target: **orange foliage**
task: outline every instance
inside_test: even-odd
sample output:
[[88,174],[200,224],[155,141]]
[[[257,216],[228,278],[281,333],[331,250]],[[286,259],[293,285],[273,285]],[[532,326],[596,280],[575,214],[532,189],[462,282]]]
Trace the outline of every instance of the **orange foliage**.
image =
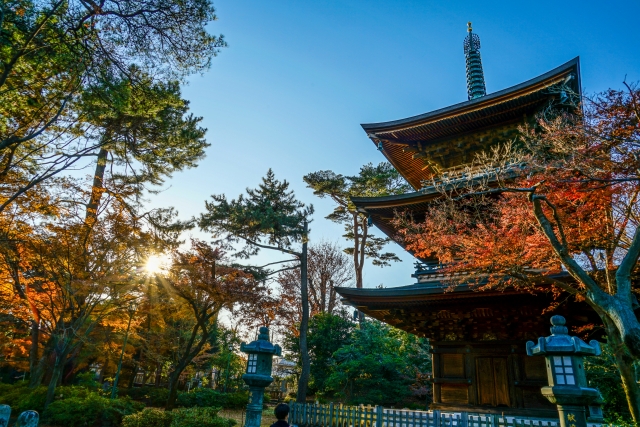
[[[638,107],[640,91],[630,86],[627,92],[611,91],[585,102],[583,115],[550,110],[541,115],[536,129],[523,128],[521,142],[490,153],[477,161],[485,166],[485,174],[482,180],[435,185],[443,195],[433,202],[424,219],[410,217],[401,213],[395,221],[407,248],[423,259],[434,258],[446,265],[450,273],[473,273],[476,280],[484,286],[513,286],[534,285],[543,282],[561,284],[552,278],[566,269],[577,280],[563,289],[578,294],[585,291],[585,284],[558,254],[563,249],[603,291],[614,295],[616,291],[615,273],[637,233],[640,209],[637,202],[640,191],[640,133]],[[493,164],[518,165],[496,172]],[[544,219],[548,220],[550,228],[543,228]],[[537,202],[541,208],[537,215],[534,207]],[[551,244],[554,237],[561,245]]]

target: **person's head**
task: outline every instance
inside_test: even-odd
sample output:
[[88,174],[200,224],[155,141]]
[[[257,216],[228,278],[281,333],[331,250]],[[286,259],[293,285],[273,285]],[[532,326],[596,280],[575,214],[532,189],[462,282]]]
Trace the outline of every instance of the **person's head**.
[[288,415],[290,410],[289,405],[288,405],[284,403],[280,403],[275,407],[274,412],[275,415],[278,420],[284,420],[286,419]]

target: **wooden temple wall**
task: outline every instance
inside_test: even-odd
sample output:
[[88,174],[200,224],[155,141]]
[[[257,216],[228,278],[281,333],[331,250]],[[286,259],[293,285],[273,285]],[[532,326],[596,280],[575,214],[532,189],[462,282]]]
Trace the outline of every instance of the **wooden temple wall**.
[[500,412],[506,410],[517,410],[522,415],[551,416],[557,409],[540,394],[540,387],[547,385],[547,377],[544,358],[527,357],[524,353],[524,343],[490,341],[470,343],[432,343],[433,365],[433,383],[434,396],[432,409],[451,410],[468,410],[470,406],[490,412]]
[[[468,412],[421,411],[390,409],[379,406],[344,406],[340,404],[310,404],[290,403],[289,425],[300,427],[559,427],[559,419],[516,416],[512,416],[501,414],[487,414]],[[588,423],[588,427],[604,427],[604,424]]]

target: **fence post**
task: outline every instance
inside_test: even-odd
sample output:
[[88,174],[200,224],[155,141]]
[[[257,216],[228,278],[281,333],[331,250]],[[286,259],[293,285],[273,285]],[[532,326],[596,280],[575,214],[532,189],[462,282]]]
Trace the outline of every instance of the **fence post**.
[[293,402],[289,404],[290,408],[290,412],[289,419],[290,424],[297,424],[296,419],[295,402],[294,404]]
[[298,414],[298,404],[294,402],[290,405],[293,409],[293,421],[296,425],[300,424],[300,419],[299,421],[300,416]]
[[382,406],[378,405],[376,407],[376,427],[383,427],[383,419],[384,409]]
[[318,406],[314,403],[312,403],[311,405],[310,403],[311,415],[311,424],[315,426],[317,425]]
[[468,427],[468,413],[466,412],[462,412],[461,415],[461,419],[460,417],[462,427]]
[[434,423],[433,427],[441,427],[441,421],[440,410],[434,410],[433,413],[433,417]]
[[306,426],[307,424],[307,405],[306,403],[302,403],[302,419],[300,425]]
[[[325,421],[324,422],[324,427],[331,427],[331,420],[330,416],[331,412],[330,409],[330,405],[325,405],[324,410],[324,417]],[[328,423],[327,421],[328,418]]]

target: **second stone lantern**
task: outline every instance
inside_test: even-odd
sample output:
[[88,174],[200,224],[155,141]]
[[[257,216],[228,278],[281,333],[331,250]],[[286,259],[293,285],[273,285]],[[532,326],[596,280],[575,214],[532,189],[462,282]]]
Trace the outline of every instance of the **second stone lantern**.
[[281,356],[281,347],[273,344],[269,341],[269,329],[266,327],[260,327],[259,332],[258,339],[248,344],[242,342],[240,350],[248,355],[248,359],[246,372],[242,377],[245,383],[249,386],[250,392],[250,398],[247,407],[245,427],[260,427],[263,405],[264,389],[273,382],[272,371],[272,360],[273,356]]
[[537,345],[530,341],[525,345],[528,356],[545,356],[547,368],[549,385],[541,389],[543,395],[552,403],[556,404],[559,412],[560,422],[560,427],[587,427],[587,419],[585,409],[589,408],[590,416],[600,422],[602,415],[599,405],[602,399],[598,390],[587,386],[584,367],[584,356],[600,356],[601,350],[598,342],[594,340],[588,344],[577,337],[568,335],[565,318],[558,315],[551,317],[551,336],[539,338]]

